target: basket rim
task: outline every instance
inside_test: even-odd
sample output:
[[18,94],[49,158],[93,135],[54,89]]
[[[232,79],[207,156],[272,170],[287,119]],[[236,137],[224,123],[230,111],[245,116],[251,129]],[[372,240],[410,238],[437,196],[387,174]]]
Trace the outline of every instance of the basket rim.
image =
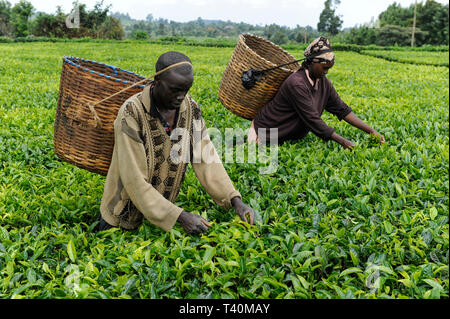
[[[269,63],[269,64],[273,66],[277,66],[277,64],[273,63],[273,62],[266,59],[257,53],[245,43],[244,37],[249,36],[257,39],[267,43],[275,47],[284,53],[285,53],[294,58],[295,61],[295,57],[287,51],[282,48],[269,40],[259,36],[249,33],[242,33],[240,34],[239,35],[239,42],[242,42],[243,45],[254,53],[260,58],[264,61]],[[290,72],[293,70],[284,67],[280,67],[280,69],[284,71]]]
[[[129,74],[134,75],[142,79],[145,79],[145,77],[124,69],[118,67],[93,60],[90,60],[77,57],[69,56],[63,56],[63,63],[67,63],[78,68],[83,71],[111,80],[118,82],[121,82],[125,84],[137,83],[126,80],[123,80],[117,77],[110,76],[82,66],[74,61],[81,61],[95,64],[108,67],[115,71],[117,70],[125,72]],[[145,85],[138,85],[142,88],[145,88]]]

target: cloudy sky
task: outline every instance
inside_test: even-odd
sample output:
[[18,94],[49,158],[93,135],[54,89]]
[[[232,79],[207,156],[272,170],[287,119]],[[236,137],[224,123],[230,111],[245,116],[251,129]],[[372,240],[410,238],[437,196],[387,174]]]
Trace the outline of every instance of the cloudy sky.
[[[273,23],[290,27],[310,25],[316,29],[320,13],[324,6],[324,0],[125,0],[104,0],[104,4],[112,4],[111,11],[116,12],[127,13],[134,19],[144,19],[148,14],[152,14],[154,18],[163,18],[180,22],[184,22],[194,20],[200,17],[204,19],[210,19],[229,20],[235,22],[243,22],[262,25]],[[411,5],[415,0],[342,0],[336,12],[341,15],[343,20],[343,27],[351,27],[371,21],[372,18],[376,19],[379,14],[395,1],[405,7]],[[68,13],[72,10],[74,0],[29,0],[38,11],[54,13],[58,5],[62,7],[63,11]],[[85,3],[90,10],[97,1],[79,0],[79,3]],[[449,0],[436,0],[441,3],[448,4]],[[13,5],[20,0],[8,0]]]

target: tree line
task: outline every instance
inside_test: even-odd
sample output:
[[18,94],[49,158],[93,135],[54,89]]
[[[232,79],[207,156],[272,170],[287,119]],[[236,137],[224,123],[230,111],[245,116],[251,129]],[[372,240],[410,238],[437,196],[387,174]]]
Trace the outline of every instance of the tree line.
[[[433,0],[428,0],[425,2],[418,2],[407,7],[401,7],[401,5],[395,2],[379,15],[377,20],[345,30],[335,34],[335,41],[350,43],[361,45],[369,45],[373,44],[383,46],[397,45],[402,46],[407,46],[411,44],[412,33],[414,32],[414,42],[417,46],[428,45],[449,45],[449,4],[441,4]],[[416,11],[415,24],[414,21],[414,11]]]
[[[309,26],[297,26],[293,28],[272,24],[263,26],[217,20],[205,20],[200,17],[196,20],[187,22],[177,22],[161,18],[155,19],[152,14],[148,14],[145,20],[137,20],[130,17],[128,13],[110,12],[110,5],[105,5],[102,0],[94,5],[93,9],[89,10],[85,5],[74,1],[74,6],[77,10],[79,21],[79,27],[73,28],[68,27],[66,21],[69,14],[63,12],[61,7],[56,7],[56,13],[37,12],[30,2],[22,0],[13,6],[6,0],[0,0],[0,36],[14,38],[23,37],[86,38],[123,39],[128,38],[145,40],[150,38],[175,37],[234,38],[241,33],[252,33],[266,38],[277,44],[296,43],[308,43],[319,35],[327,35],[334,42],[363,45],[373,44],[383,46],[390,46],[395,45],[404,46],[410,44],[413,30],[414,4],[407,7],[403,7],[395,2],[379,15],[377,19],[368,23],[350,28],[342,29],[343,19],[335,12],[341,0],[326,0],[316,28]],[[444,5],[432,0],[417,3],[416,10],[416,19],[414,32],[416,45],[449,45],[449,4]]]
[[162,18],[156,19],[150,14],[143,20],[137,20],[133,19],[127,14],[117,13],[111,15],[121,20],[127,38],[146,39],[157,37],[197,37],[220,38],[234,38],[243,33],[250,33],[264,37],[278,44],[286,43],[290,41],[302,43],[306,43],[319,35],[319,32],[310,26],[302,27],[298,25],[294,28],[290,28],[273,24],[262,26],[248,24],[243,22],[235,23],[230,21],[210,20],[199,18],[193,21],[185,22],[179,22],[171,21]]

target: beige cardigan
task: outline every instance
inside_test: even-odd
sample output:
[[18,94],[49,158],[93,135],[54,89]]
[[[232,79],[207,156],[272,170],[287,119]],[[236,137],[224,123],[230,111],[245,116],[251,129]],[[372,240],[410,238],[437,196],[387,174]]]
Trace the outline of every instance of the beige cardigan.
[[[235,189],[209,137],[199,108],[195,102],[187,95],[180,107],[177,123],[177,127],[189,133],[172,140],[174,130],[171,137],[167,135],[160,121],[151,108],[150,86],[146,86],[143,91],[129,98],[120,108],[114,124],[115,143],[110,167],[107,175],[100,209],[103,219],[109,224],[129,229],[137,228],[141,224],[143,216],[153,224],[167,231],[172,228],[183,209],[174,204],[184,179],[187,163],[191,162],[194,171],[201,184],[218,205],[226,209],[231,208],[231,199],[237,196],[241,197],[240,193]],[[182,151],[189,150],[187,160],[178,162],[171,157],[179,147],[183,150],[177,153],[185,155]],[[202,139],[196,138],[201,135]]]

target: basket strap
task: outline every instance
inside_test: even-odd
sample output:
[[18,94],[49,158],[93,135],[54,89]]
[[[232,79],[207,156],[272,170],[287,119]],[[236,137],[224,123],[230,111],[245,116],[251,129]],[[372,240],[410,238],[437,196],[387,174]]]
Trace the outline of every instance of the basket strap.
[[102,123],[95,109],[95,106],[115,96],[128,90],[133,87],[141,84],[169,70],[180,65],[186,64],[193,65],[189,62],[187,61],[183,61],[168,66],[165,68],[155,73],[149,77],[137,82],[132,85],[121,90],[101,100],[94,103],[90,102],[89,101],[88,106],[95,120],[96,126],[96,128],[100,128],[102,127]]
[[102,123],[96,111],[95,112],[94,104],[93,104],[90,102],[89,104],[88,102],[88,106],[90,110],[94,117],[96,123],[96,127],[101,129]]
[[302,58],[294,61],[289,62],[269,68],[261,70],[249,69],[251,70],[243,71],[241,78],[242,85],[247,89],[249,90],[254,87],[257,81],[260,81],[265,74],[276,69],[295,63],[299,62],[306,59],[307,60],[311,60],[316,57],[326,52],[333,52],[332,49],[326,49],[307,57]]

